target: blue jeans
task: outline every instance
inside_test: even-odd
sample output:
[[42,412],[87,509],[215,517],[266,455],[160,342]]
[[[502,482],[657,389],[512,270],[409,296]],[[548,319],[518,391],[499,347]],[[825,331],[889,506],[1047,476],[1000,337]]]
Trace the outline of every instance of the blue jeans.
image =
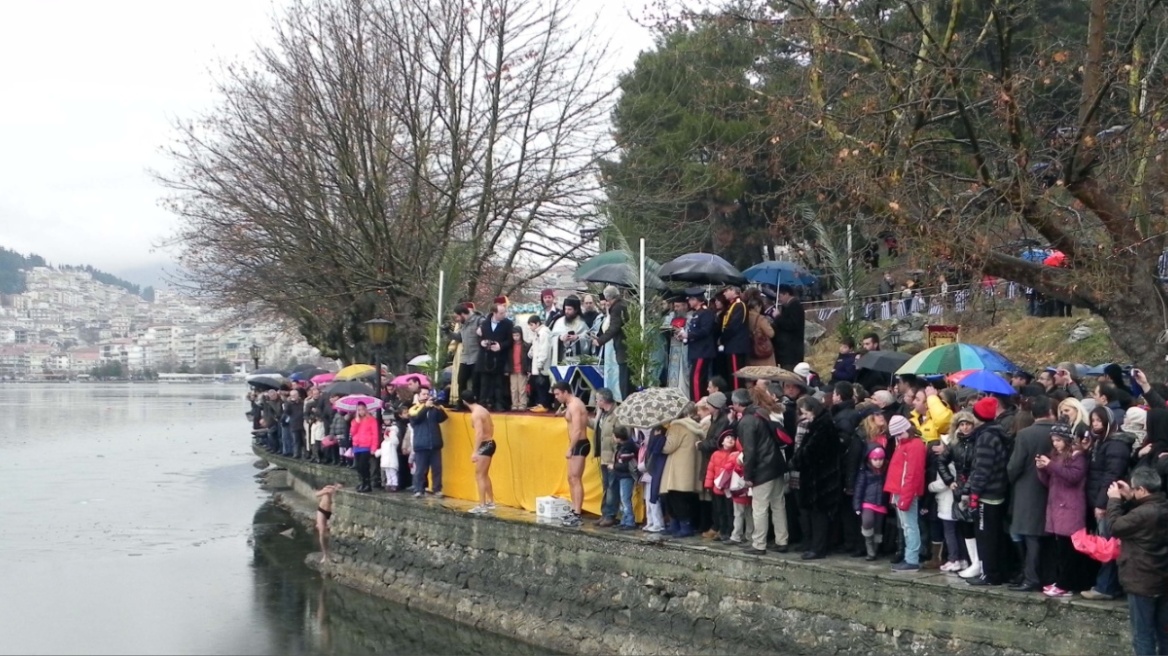
[[[1119,596],[1123,591],[1118,581],[1118,567],[1116,561],[1105,563],[1100,567],[1094,587],[1095,591],[1113,596]],[[1110,527],[1106,519],[1103,519],[1098,522],[1098,534],[1103,537],[1111,537]]]
[[274,453],[280,453],[281,447],[280,430],[278,426],[273,426],[268,429],[267,438],[267,443],[268,449]]
[[918,510],[919,498],[915,498],[908,510],[904,511],[897,509],[897,515],[905,541],[905,562],[911,565],[919,565],[921,541]]
[[615,519],[619,501],[619,490],[615,476],[614,476],[610,466],[605,465],[601,465],[600,469],[602,480],[602,495],[601,514],[602,518]]
[[622,517],[621,524],[625,526],[631,527],[635,526],[635,522],[632,499],[635,485],[634,479],[630,476],[615,478],[619,489],[620,506]]
[[285,425],[280,427],[281,443],[281,455],[289,457],[294,456],[294,445],[293,436],[290,427]]
[[1129,593],[1127,595],[1129,603],[1133,650],[1136,656],[1168,656],[1168,597],[1146,597]]
[[431,492],[439,494],[442,490],[442,472],[441,449],[423,449],[414,451],[415,470],[413,474],[413,488],[416,493],[424,492],[426,488],[427,474],[431,474],[432,480],[430,487]]

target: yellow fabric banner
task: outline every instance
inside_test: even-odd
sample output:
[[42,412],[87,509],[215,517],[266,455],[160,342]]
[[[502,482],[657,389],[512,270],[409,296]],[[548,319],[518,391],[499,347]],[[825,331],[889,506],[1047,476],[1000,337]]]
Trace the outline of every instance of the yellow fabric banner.
[[[496,503],[535,512],[537,497],[552,496],[570,499],[567,481],[567,467],[568,433],[564,417],[529,414],[493,414],[494,436],[497,448],[491,464],[490,475]],[[469,413],[448,411],[448,420],[442,424],[444,447],[442,451],[443,490],[449,497],[478,502],[473,463],[474,436]],[[600,515],[602,491],[599,459],[591,455],[587,458],[583,479],[585,512]],[[637,492],[634,498],[636,516],[643,516]],[[587,438],[593,439],[590,430]]]

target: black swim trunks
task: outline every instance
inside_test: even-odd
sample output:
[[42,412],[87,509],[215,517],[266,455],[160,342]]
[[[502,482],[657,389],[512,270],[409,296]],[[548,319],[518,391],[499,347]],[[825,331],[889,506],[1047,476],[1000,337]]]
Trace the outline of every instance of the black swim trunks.
[[589,455],[591,446],[589,441],[585,439],[575,443],[571,449],[571,455],[575,457],[585,457]]
[[318,507],[318,512],[322,514],[327,522],[331,518],[332,512]]
[[480,444],[476,451],[476,455],[487,457],[493,457],[496,450],[496,442],[493,440],[486,440]]

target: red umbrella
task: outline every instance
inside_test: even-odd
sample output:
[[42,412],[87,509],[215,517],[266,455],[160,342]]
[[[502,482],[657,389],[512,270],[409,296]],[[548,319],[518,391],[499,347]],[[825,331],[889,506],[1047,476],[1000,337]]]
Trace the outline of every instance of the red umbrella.
[[968,369],[953,373],[947,376],[946,379],[950,384],[957,384],[967,376],[981,370],[973,369]]
[[1061,267],[1066,265],[1066,255],[1061,251],[1055,250],[1043,260],[1043,265],[1054,267]]
[[1085,529],[1081,529],[1071,536],[1073,547],[1078,551],[1102,563],[1112,562],[1118,558],[1121,547],[1121,541],[1116,538],[1106,538],[1096,535],[1091,535]]

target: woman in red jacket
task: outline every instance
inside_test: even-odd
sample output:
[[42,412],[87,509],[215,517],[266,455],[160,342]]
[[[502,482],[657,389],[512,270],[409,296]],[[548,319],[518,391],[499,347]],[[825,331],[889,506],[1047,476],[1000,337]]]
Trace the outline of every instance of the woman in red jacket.
[[376,417],[368,413],[367,406],[363,403],[358,403],[356,414],[350,425],[350,433],[355,461],[361,483],[355,491],[360,492],[371,492],[370,471],[370,462],[371,452],[378,448],[379,437]]
[[891,499],[897,510],[897,519],[902,531],[905,548],[905,561],[891,566],[894,572],[919,571],[920,532],[919,528],[918,505],[926,490],[926,446],[909,421],[901,416],[894,416],[889,422],[889,433],[896,441],[896,447],[891,459],[885,481],[884,491],[892,495]]

